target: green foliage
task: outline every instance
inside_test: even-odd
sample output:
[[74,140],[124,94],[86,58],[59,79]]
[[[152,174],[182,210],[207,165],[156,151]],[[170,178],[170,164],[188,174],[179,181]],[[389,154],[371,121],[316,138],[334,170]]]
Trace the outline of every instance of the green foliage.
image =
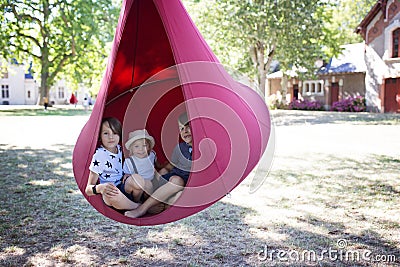
[[316,59],[328,57],[333,54],[338,53],[340,44],[336,40],[336,35],[332,34],[330,29],[325,28],[326,23],[332,19],[332,12],[325,12],[334,5],[322,0],[291,1],[287,0],[205,0],[198,2],[186,0],[190,13],[200,13],[194,16],[194,20],[217,55],[223,63],[256,77],[262,90],[271,63],[273,59],[279,60],[281,69],[285,71],[293,68],[309,70],[309,74],[314,73]]
[[340,44],[346,44],[353,43],[362,42],[362,37],[355,33],[356,28],[368,13],[371,9],[377,2],[376,0],[339,0],[337,7],[333,10],[328,11],[333,13],[332,20],[326,27],[335,34],[339,40]]
[[57,78],[64,77],[76,84],[81,83],[90,84],[94,77],[98,77],[102,72],[108,52],[106,44],[112,41],[114,30],[117,20],[119,9],[112,0],[38,0],[34,1],[28,0],[0,0],[1,19],[0,46],[0,56],[10,59],[14,58],[21,62],[34,61],[34,72],[40,75],[42,95],[47,95],[50,87]]

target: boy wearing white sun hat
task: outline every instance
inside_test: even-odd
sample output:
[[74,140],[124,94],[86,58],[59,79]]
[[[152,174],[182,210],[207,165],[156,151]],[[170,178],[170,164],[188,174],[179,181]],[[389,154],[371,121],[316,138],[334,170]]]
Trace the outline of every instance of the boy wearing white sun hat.
[[154,148],[155,142],[154,138],[148,134],[147,130],[141,129],[129,133],[129,137],[124,146],[129,150],[130,156],[125,161],[123,166],[125,187],[127,192],[131,193],[135,202],[140,202],[143,192],[150,194],[154,191],[154,187],[152,182],[155,175],[155,170],[154,166],[156,161],[156,154],[152,149]]

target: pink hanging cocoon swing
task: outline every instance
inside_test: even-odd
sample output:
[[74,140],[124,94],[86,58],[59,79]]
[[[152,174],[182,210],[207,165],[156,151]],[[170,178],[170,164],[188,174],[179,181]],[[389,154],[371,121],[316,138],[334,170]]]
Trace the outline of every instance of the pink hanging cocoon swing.
[[[267,147],[271,129],[270,116],[264,100],[252,89],[237,82],[228,74],[212,52],[185,10],[180,0],[125,0],[122,9],[109,61],[94,108],[77,141],[73,154],[73,167],[76,181],[80,189],[89,202],[102,214],[119,222],[136,225],[157,225],[179,220],[203,210],[226,195],[249,175],[259,161]],[[186,110],[191,122],[193,141],[193,159],[191,173],[187,184],[180,198],[170,208],[156,215],[149,215],[139,218],[129,218],[105,205],[100,196],[88,196],[84,193],[89,173],[88,169],[94,152],[98,144],[98,134],[102,118],[111,116],[119,119],[123,125],[122,145],[126,142],[128,133],[136,129],[146,129],[154,137],[156,145],[154,149],[160,162],[165,162],[171,154],[173,148],[179,141],[178,116]],[[124,151],[125,159],[129,155]]]

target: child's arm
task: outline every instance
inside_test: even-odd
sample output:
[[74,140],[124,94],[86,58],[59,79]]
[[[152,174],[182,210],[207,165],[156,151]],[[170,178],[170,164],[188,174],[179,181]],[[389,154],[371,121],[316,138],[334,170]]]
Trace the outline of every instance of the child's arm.
[[125,160],[123,164],[123,171],[124,175],[122,181],[124,184],[126,180],[126,179],[132,175],[130,168],[128,167],[127,160]]
[[106,195],[113,196],[117,195],[119,190],[115,185],[111,183],[97,184],[97,183],[99,176],[98,174],[92,171],[90,171],[88,182],[86,187],[85,192],[88,196],[92,196],[96,194],[93,191],[93,187],[96,186],[96,193],[98,194],[102,194],[106,193]]
[[[85,191],[85,192],[88,196],[92,196],[95,195],[93,191],[93,188],[97,183],[99,176],[98,174],[92,171],[90,171],[90,172],[87,184]],[[97,185],[96,188],[97,193],[100,193],[98,189],[99,189]]]

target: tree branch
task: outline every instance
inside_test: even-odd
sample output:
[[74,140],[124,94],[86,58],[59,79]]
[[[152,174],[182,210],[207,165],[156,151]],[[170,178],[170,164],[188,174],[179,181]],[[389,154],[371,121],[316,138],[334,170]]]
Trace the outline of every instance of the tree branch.
[[22,38],[20,37],[25,38],[31,40],[40,48],[41,46],[40,42],[35,38],[33,36],[27,35],[21,32],[17,32],[17,35],[11,35],[10,38]]
[[11,7],[12,12],[17,19],[18,20],[20,21],[23,17],[24,18],[31,22],[36,21],[40,26],[41,22],[38,18],[34,17],[29,14],[23,13],[24,14],[19,14],[16,9],[16,5],[14,3]]
[[[61,59],[56,68],[49,76],[50,83],[54,80],[58,73],[61,71],[68,59],[72,57],[72,54],[63,54]],[[54,60],[50,61],[50,63],[54,63],[55,59],[59,58],[60,57],[56,57]]]
[[13,44],[8,44],[12,47],[14,47],[23,52],[34,57],[38,59],[41,59],[42,57],[38,55],[37,55],[30,51],[21,47],[17,46]]

